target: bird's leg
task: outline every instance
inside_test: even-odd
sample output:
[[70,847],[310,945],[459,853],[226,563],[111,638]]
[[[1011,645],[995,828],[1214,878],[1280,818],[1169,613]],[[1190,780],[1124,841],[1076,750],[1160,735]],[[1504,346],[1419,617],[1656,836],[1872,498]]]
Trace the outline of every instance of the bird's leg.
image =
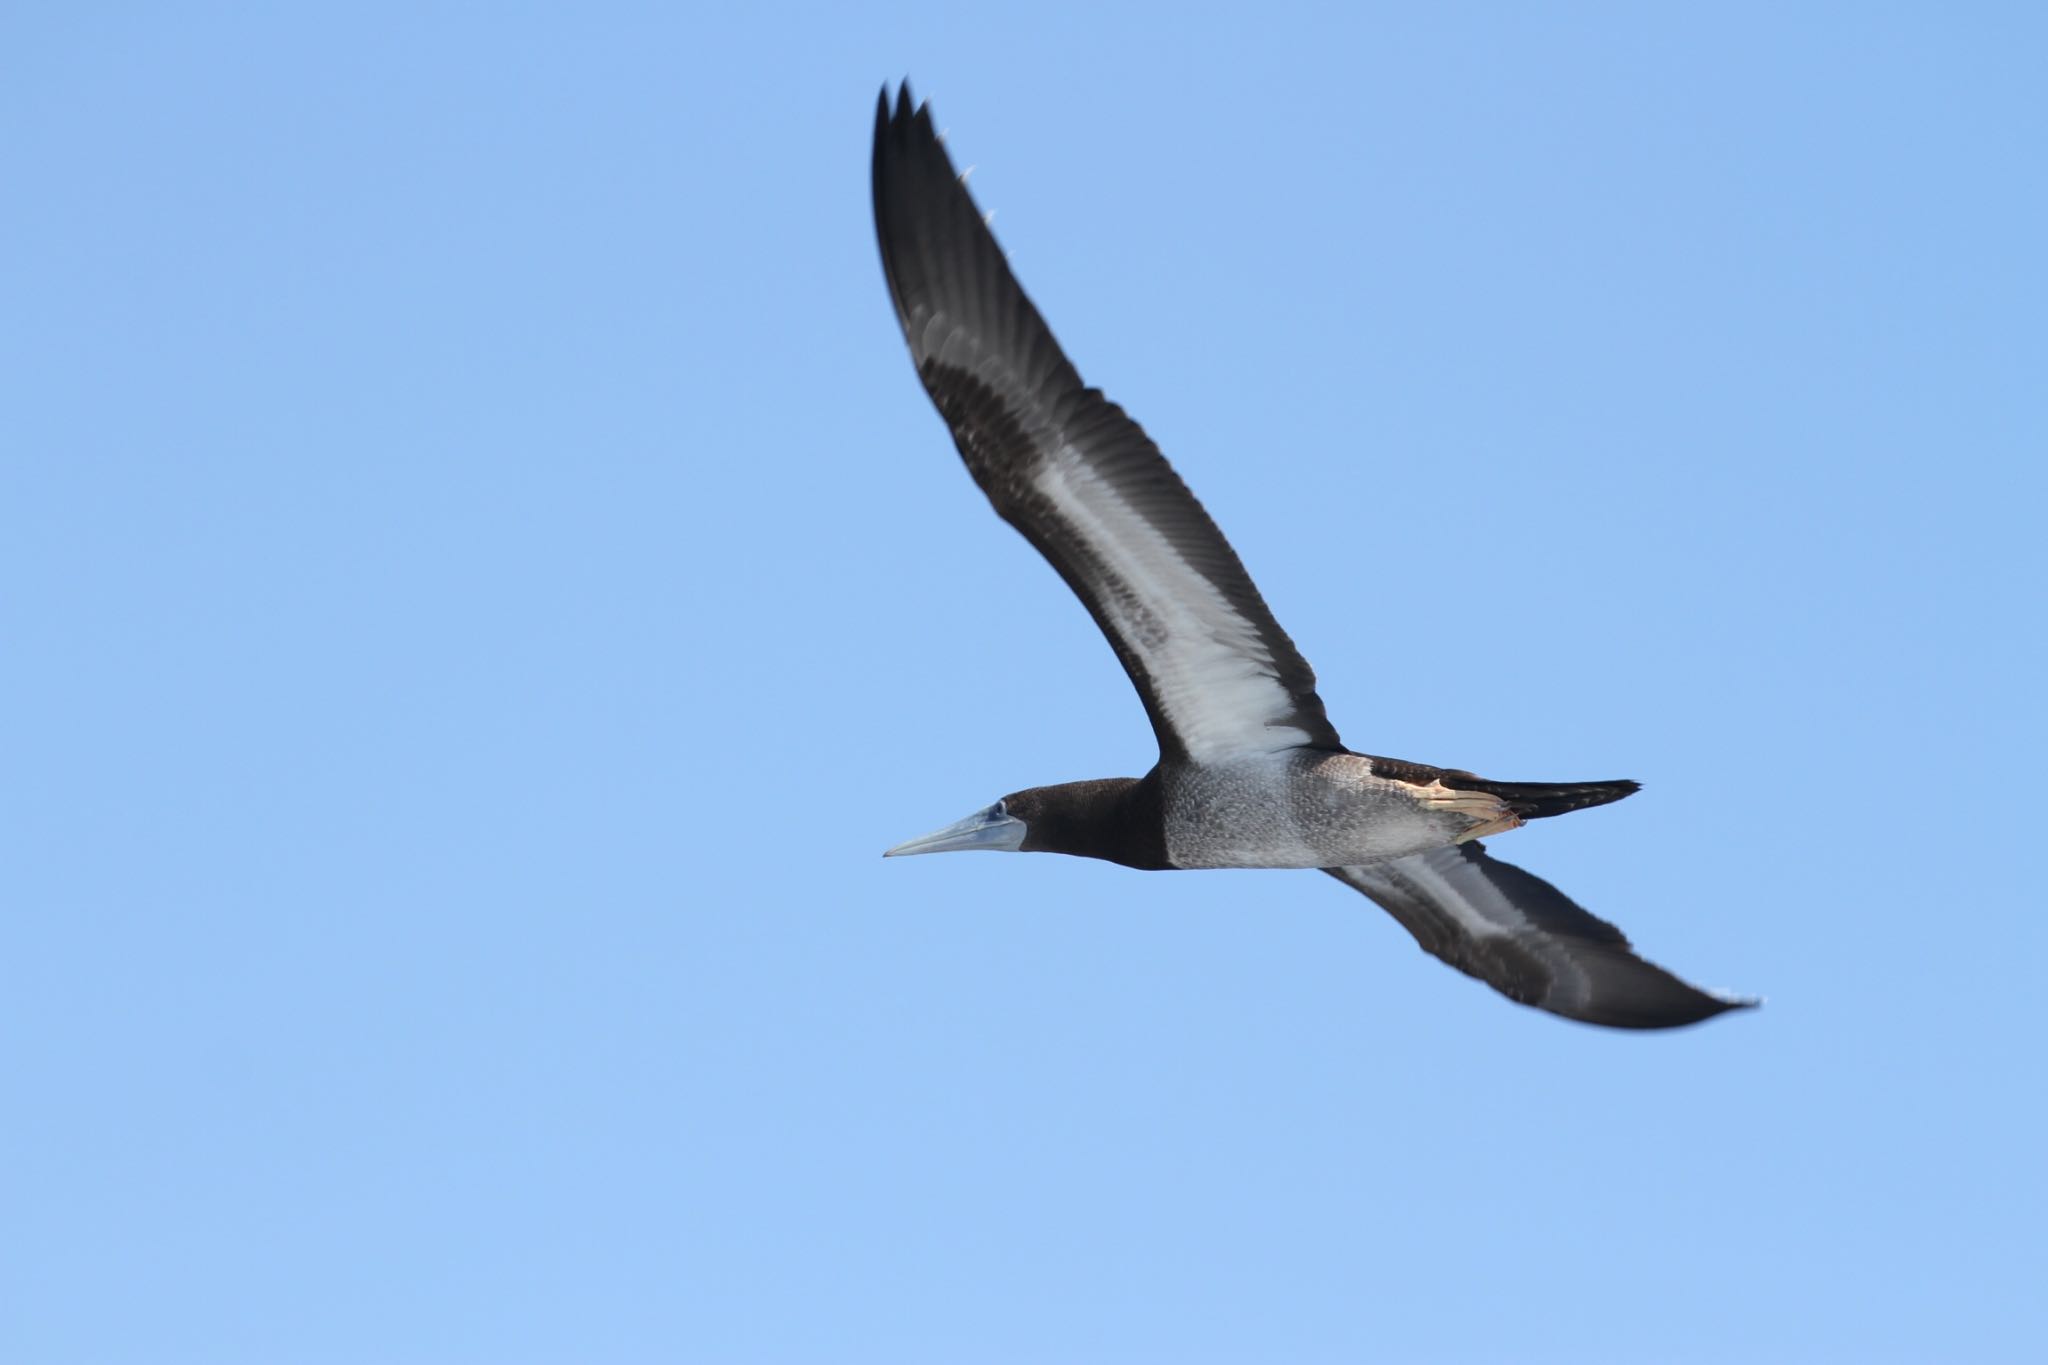
[[1433,782],[1421,789],[1420,795],[1425,806],[1433,811],[1443,811],[1472,820],[1472,827],[1456,837],[1453,842],[1461,843],[1506,832],[1525,823],[1501,798],[1486,792],[1446,787],[1440,782]]

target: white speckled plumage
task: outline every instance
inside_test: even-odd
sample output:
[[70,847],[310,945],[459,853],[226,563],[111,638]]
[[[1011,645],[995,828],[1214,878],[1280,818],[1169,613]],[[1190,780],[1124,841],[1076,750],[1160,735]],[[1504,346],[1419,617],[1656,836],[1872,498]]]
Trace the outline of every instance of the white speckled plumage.
[[1176,869],[1235,868],[1313,869],[1370,863],[1439,848],[1521,823],[1499,798],[1481,792],[1453,790],[1376,777],[1369,757],[1296,749],[1219,763],[1179,765],[1161,775],[1167,856]]

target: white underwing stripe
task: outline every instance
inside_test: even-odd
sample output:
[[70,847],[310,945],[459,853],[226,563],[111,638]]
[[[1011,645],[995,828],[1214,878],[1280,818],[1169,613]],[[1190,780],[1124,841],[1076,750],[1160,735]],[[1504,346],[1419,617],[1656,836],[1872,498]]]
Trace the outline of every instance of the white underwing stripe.
[[1447,876],[1426,855],[1396,860],[1385,874],[1372,867],[1359,869],[1367,880],[1379,875],[1411,890],[1413,895],[1444,912],[1464,932],[1473,938],[1504,937],[1528,927],[1527,917],[1502,897],[1487,879],[1471,874],[1462,859],[1449,865],[1465,875]]
[[1195,763],[1281,750],[1309,743],[1310,735],[1290,722],[1296,702],[1278,678],[1276,665],[1255,623],[1247,619],[1216,586],[1188,563],[1168,537],[1133,507],[1078,449],[1064,444],[1039,463],[1032,481],[1075,537],[1085,543],[1114,582],[1095,585],[1100,608],[1126,646],[1143,662],[1157,706]]

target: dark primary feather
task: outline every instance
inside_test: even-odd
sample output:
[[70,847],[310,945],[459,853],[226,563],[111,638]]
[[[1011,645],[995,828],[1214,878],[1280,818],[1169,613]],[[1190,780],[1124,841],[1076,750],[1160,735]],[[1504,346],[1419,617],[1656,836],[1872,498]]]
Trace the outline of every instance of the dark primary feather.
[[1141,694],[1166,759],[1184,758],[1189,750],[1169,711],[1168,680],[1152,674],[1176,647],[1163,620],[1187,603],[1151,601],[1108,557],[1129,547],[1103,544],[1058,511],[1036,480],[1046,461],[1063,452],[1170,545],[1174,555],[1221,596],[1251,647],[1239,650],[1239,667],[1272,679],[1279,702],[1270,714],[1241,718],[1244,729],[1289,727],[1305,734],[1307,747],[1342,748],[1315,689],[1314,673],[1272,616],[1232,548],[1138,424],[1082,380],[1021,288],[935,133],[928,107],[916,108],[906,84],[892,112],[885,88],[877,112],[873,166],[874,211],[887,283],[921,380],[950,429],[969,471],[1000,514],[1032,543],[1090,609]]
[[[1691,1024],[1755,1002],[1703,992],[1635,954],[1620,929],[1581,908],[1544,879],[1489,856],[1476,841],[1382,863],[1324,870],[1381,905],[1414,936],[1423,949],[1521,1003],[1584,1022],[1622,1028],[1655,1029]],[[1458,916],[1484,920],[1490,932],[1478,932]]]

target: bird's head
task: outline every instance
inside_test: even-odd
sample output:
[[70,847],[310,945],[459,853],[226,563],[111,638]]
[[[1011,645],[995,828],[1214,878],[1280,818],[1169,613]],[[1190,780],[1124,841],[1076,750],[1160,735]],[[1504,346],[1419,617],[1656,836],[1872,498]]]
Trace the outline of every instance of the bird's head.
[[1017,791],[951,825],[888,849],[884,856],[975,850],[1050,852],[1100,858],[1139,867],[1166,866],[1153,782],[1117,777]]

